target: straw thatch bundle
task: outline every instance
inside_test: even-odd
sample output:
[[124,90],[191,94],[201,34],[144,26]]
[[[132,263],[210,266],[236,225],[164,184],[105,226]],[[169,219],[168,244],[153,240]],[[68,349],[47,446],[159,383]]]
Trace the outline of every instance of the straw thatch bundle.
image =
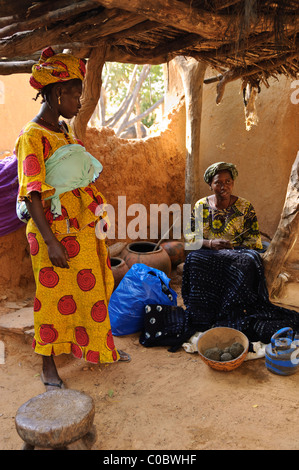
[[297,0],[149,0],[80,0],[55,0],[39,2],[27,0],[0,0],[0,74],[7,74],[30,71],[32,64],[39,56],[41,49],[52,44],[58,52],[68,48],[78,56],[88,58],[94,48],[106,48],[106,60],[133,63],[165,63],[179,55],[189,56],[213,66],[220,74],[213,79],[219,83],[219,102],[226,82],[242,77],[246,79],[246,83],[256,86],[261,82],[267,85],[269,77],[281,74],[296,77],[299,70],[298,54],[299,8]]

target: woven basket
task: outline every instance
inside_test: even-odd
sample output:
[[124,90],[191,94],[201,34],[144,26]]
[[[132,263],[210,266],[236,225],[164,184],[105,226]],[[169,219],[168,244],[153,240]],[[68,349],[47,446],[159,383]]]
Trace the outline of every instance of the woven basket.
[[[247,356],[249,345],[249,340],[242,332],[228,327],[215,327],[205,332],[200,336],[197,344],[197,348],[200,358],[211,368],[221,371],[230,371],[235,369],[241,365]],[[214,361],[204,356],[204,351],[210,348],[217,347],[221,350],[235,342],[238,342],[243,345],[244,349],[241,355],[234,359],[229,361]]]

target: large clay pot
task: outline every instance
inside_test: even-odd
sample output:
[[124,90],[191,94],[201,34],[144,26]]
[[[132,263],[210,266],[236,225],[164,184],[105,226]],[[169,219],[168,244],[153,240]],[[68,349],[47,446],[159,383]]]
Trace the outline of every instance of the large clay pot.
[[180,241],[166,241],[161,243],[161,245],[169,255],[172,265],[174,268],[185,261],[186,255],[185,250],[184,243]]
[[169,277],[171,273],[171,261],[168,254],[161,245],[155,252],[154,250],[156,244],[152,242],[142,241],[137,242],[133,242],[128,244],[121,253],[119,257],[123,258],[129,268],[136,263],[141,263],[146,265],[157,269],[162,271]]
[[114,290],[115,290],[126,273],[128,272],[129,268],[123,259],[122,259],[118,257],[113,257],[109,260],[111,260],[111,266],[112,272],[114,279]]

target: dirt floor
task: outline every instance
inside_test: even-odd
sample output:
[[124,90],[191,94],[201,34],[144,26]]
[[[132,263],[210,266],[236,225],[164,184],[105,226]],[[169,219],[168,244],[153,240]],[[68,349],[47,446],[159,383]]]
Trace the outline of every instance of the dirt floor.
[[[69,356],[58,356],[57,363],[60,373],[68,388],[79,390],[88,394],[94,399],[96,411],[95,420],[97,439],[93,447],[94,450],[235,450],[282,450],[299,449],[298,437],[299,429],[298,415],[299,411],[298,397],[299,373],[286,377],[275,375],[266,370],[264,358],[246,361],[233,372],[219,372],[211,369],[201,361],[197,353],[187,353],[183,348],[175,353],[169,353],[166,347],[146,349],[139,342],[139,333],[115,338],[116,346],[131,354],[132,362],[95,366]],[[16,431],[14,420],[18,408],[29,399],[45,391],[40,378],[41,358],[33,352],[29,339],[25,340],[23,335],[5,335],[5,364],[0,365],[0,389],[1,397],[0,420],[0,450],[20,450],[22,442]],[[180,276],[174,276],[172,286],[180,293]],[[34,296],[27,292],[26,302],[30,305]]]

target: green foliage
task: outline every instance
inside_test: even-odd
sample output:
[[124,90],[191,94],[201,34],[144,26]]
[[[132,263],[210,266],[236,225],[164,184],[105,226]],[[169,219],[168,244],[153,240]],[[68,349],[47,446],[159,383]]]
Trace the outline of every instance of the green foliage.
[[[107,62],[103,70],[103,83],[105,88],[107,101],[106,104],[106,120],[116,112],[128,93],[129,84],[135,67],[135,64],[127,64],[111,62]],[[144,81],[140,90],[138,98],[140,107],[140,113],[142,113],[149,108],[164,95],[164,79],[162,65],[153,65],[148,76]],[[142,121],[145,126],[150,127],[155,121],[156,115],[154,111],[151,114],[145,117]],[[141,64],[137,69],[136,80],[137,81],[143,67]],[[136,108],[134,108],[134,112],[136,113]]]

